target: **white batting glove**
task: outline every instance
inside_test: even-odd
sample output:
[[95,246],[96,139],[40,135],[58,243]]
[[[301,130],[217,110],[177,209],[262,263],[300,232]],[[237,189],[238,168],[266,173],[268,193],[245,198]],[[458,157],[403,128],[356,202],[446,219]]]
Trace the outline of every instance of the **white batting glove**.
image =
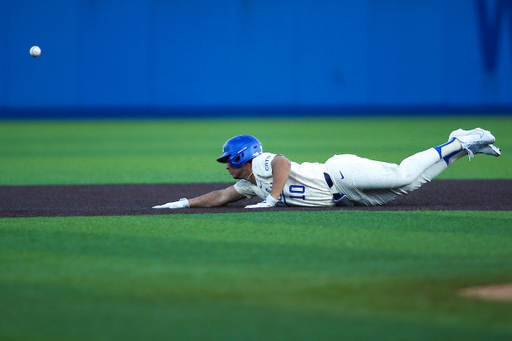
[[186,208],[190,207],[189,202],[186,198],[181,198],[179,201],[167,203],[167,204],[153,206],[152,208],[157,209],[169,208],[170,209],[177,209]]
[[260,208],[269,208],[277,206],[278,200],[274,199],[271,195],[268,195],[264,201],[260,203],[252,205],[245,206],[245,208],[249,209]]

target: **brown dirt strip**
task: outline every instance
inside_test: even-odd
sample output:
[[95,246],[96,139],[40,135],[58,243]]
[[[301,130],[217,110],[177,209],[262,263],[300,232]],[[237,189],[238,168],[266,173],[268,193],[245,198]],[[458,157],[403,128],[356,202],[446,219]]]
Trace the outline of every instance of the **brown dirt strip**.
[[507,284],[494,285],[490,285],[475,287],[467,288],[460,291],[459,295],[464,297],[505,302],[512,302],[512,282]]
[[[225,183],[213,183],[211,184],[130,184],[108,185],[47,185],[25,186],[0,186],[0,217],[36,217],[83,216],[140,215],[216,213],[246,213],[250,211],[244,208],[244,205],[260,202],[259,198],[244,200],[220,208],[193,208],[177,210],[163,209],[152,209],[152,206],[177,200],[183,197],[189,198],[229,186]],[[512,180],[435,180],[419,189],[384,206],[344,208],[340,207],[322,208],[307,208],[291,207],[273,208],[272,211],[295,211],[356,210],[379,211],[444,210],[483,210],[512,211]],[[258,209],[249,212],[262,211]]]

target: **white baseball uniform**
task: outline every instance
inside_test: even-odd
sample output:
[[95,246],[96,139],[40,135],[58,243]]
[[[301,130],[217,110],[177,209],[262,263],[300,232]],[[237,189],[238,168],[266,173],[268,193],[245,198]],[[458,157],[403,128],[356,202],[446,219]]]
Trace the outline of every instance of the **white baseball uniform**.
[[[328,171],[324,164],[307,162],[300,164],[292,162],[289,177],[279,199],[278,206],[303,206],[316,207],[335,206],[332,195],[326,182],[323,173]],[[263,153],[252,160],[252,169],[257,185],[254,185],[250,182],[246,180],[241,180],[233,186],[241,194],[249,198],[256,196],[265,199],[271,192],[273,179],[271,163],[274,158],[277,154],[267,153]]]
[[[440,154],[433,147],[403,160],[400,165],[363,158],[350,154],[336,155],[327,160],[325,164],[307,162],[300,164],[291,161],[291,169],[289,177],[278,201],[278,206],[298,206],[319,207],[332,206],[336,205],[334,198],[345,197],[357,205],[382,205],[404,194],[410,193],[439,174],[451,164],[466,154],[464,150],[440,159]],[[264,153],[253,159],[252,166],[257,186],[246,180],[241,180],[233,186],[239,193],[249,198],[256,196],[265,199],[271,191],[273,180],[271,162],[277,154]]]

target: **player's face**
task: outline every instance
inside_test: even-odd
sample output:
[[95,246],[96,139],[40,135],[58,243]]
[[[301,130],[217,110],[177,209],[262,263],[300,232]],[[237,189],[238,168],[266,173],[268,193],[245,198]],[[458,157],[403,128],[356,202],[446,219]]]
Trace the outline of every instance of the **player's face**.
[[227,163],[226,168],[231,175],[234,179],[245,179],[250,176],[252,166],[249,162],[240,167],[234,167]]

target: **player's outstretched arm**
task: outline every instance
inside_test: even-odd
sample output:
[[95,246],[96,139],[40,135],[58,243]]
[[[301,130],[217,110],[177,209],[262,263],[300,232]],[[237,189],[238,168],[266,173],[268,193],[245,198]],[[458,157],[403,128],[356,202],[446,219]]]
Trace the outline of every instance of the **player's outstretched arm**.
[[233,186],[228,187],[228,188],[211,192],[196,198],[190,199],[190,207],[216,207],[223,206],[229,203],[234,202],[246,198],[246,197],[238,192]]
[[229,203],[240,200],[245,198],[245,196],[239,193],[235,189],[233,185],[228,188],[211,192],[203,195],[199,197],[188,199],[183,198],[178,201],[165,204],[161,205],[153,206],[153,208],[159,209],[164,208],[175,209],[193,207],[216,207],[223,206]]

